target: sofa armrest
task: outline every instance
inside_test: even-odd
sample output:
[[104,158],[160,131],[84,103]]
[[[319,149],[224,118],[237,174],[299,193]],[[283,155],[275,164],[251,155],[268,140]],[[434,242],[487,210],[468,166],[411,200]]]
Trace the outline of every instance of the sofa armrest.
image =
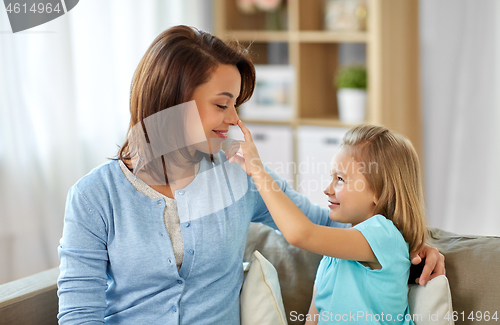
[[50,325],[58,323],[57,316],[58,308],[57,285],[57,279],[59,275],[59,268],[57,267],[46,271],[1,285],[0,286],[0,325],[15,324],[29,324]]

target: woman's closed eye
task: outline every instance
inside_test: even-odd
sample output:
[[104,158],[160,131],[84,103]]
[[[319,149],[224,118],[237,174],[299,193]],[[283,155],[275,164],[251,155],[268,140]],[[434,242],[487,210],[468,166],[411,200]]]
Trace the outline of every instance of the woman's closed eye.
[[229,107],[226,105],[220,105],[216,104],[216,106],[222,109],[226,109]]

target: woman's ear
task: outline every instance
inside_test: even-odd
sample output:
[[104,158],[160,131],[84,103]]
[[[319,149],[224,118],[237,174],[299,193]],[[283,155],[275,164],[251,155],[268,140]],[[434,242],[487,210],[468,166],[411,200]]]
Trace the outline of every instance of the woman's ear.
[[373,197],[373,201],[374,205],[377,205],[379,201],[379,200],[376,196],[375,194]]

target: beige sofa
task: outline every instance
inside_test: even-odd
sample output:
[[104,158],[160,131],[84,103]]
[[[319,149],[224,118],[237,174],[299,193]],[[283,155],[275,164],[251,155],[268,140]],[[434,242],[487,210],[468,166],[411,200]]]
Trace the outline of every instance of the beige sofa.
[[[452,295],[453,306],[459,318],[456,324],[496,324],[500,321],[472,321],[467,318],[471,312],[492,313],[496,311],[500,319],[500,284],[498,280],[500,273],[500,237],[462,236],[435,229],[429,229],[429,243],[437,248],[445,255],[447,273]],[[251,224],[244,259],[249,262],[254,249],[259,251],[277,268],[286,312],[290,325],[302,323],[290,320],[291,313],[304,314],[308,312],[316,269],[319,263],[321,256],[292,247],[279,235],[269,227],[259,224]],[[28,324],[44,325],[49,324],[57,324],[57,292],[56,283],[59,269],[55,268],[44,272],[0,286],[0,325],[9,324],[21,325]]]
[[[471,312],[484,314],[487,310],[491,316],[497,310],[498,322],[491,320],[485,324],[500,324],[500,237],[461,236],[433,228],[429,229],[428,243],[439,249],[445,257],[446,271],[452,296],[453,309],[458,312],[456,324],[481,324],[481,321],[467,319]],[[260,251],[277,269],[285,308],[289,325],[302,324],[298,321],[292,321],[290,312],[295,311],[294,315],[307,313],[310,304],[315,273],[320,260],[321,256],[292,247],[279,235],[272,228],[259,224],[251,224],[244,259],[249,261],[254,250]]]
[[0,325],[26,325],[24,324],[42,325],[57,324],[57,314],[58,306],[57,287],[56,283],[59,272],[59,268],[55,268],[15,281],[0,285]]

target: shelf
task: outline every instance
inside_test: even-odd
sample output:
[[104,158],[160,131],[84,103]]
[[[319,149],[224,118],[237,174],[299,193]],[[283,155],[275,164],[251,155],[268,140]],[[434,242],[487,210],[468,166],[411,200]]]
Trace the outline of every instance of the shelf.
[[271,120],[251,119],[242,119],[242,121],[246,124],[256,124],[275,125],[282,125],[289,126],[292,122],[293,121],[287,120]]
[[307,43],[367,43],[369,38],[367,32],[343,32],[321,31],[304,31],[302,32],[292,33],[290,37],[292,41]]
[[354,124],[347,124],[340,121],[336,118],[336,117],[332,116],[331,117],[317,118],[303,118],[298,120],[298,125],[322,126],[331,127],[350,128],[356,125]]
[[292,103],[294,114],[288,121],[274,121],[257,119],[245,120],[245,123],[276,125],[287,125],[293,128],[303,125],[348,128],[353,126],[339,122],[335,85],[333,85],[334,76],[340,67],[352,58],[342,43],[356,43],[366,45],[365,64],[368,69],[368,91],[366,115],[366,123],[383,125],[409,137],[422,158],[419,63],[419,31],[418,16],[419,0],[367,0],[368,16],[366,31],[332,31],[324,30],[325,0],[287,0],[287,30],[267,30],[268,20],[265,12],[257,11],[253,14],[242,13],[237,7],[235,0],[213,0],[215,17],[214,21],[216,34],[224,40],[231,41],[237,40],[249,49],[254,64],[289,64],[293,66],[296,74]]
[[347,124],[340,121],[334,117],[326,117],[324,118],[308,118],[296,119],[292,121],[281,121],[267,120],[245,119],[241,120],[246,124],[272,125],[279,125],[295,127],[304,126],[311,126],[330,127],[343,128],[350,129],[358,124]]
[[232,31],[227,34],[227,39],[233,39],[243,42],[286,42],[290,41],[306,43],[367,43],[369,38],[367,32],[349,32],[317,31],[288,32],[286,31],[263,31],[255,30],[245,31],[239,30],[237,31]]
[[253,119],[241,119],[246,124],[253,124],[274,125],[278,125],[291,126],[295,127],[304,125],[313,126],[337,127],[344,128],[350,128],[357,125],[355,124],[347,124],[342,122],[338,120],[338,118],[332,115],[333,116],[327,116],[320,118],[305,118],[295,119],[292,121],[288,120],[282,121],[273,120]]
[[336,91],[333,82],[335,73],[338,68],[338,44],[334,43],[300,43],[298,50],[300,51],[297,64],[298,68],[297,88],[301,90],[298,94],[297,110],[299,118],[321,118],[327,116],[337,116],[337,106]]
[[232,31],[228,33],[229,39],[234,38],[242,42],[288,42],[289,40],[288,31],[263,31],[255,30],[243,31],[239,30],[237,31]]

